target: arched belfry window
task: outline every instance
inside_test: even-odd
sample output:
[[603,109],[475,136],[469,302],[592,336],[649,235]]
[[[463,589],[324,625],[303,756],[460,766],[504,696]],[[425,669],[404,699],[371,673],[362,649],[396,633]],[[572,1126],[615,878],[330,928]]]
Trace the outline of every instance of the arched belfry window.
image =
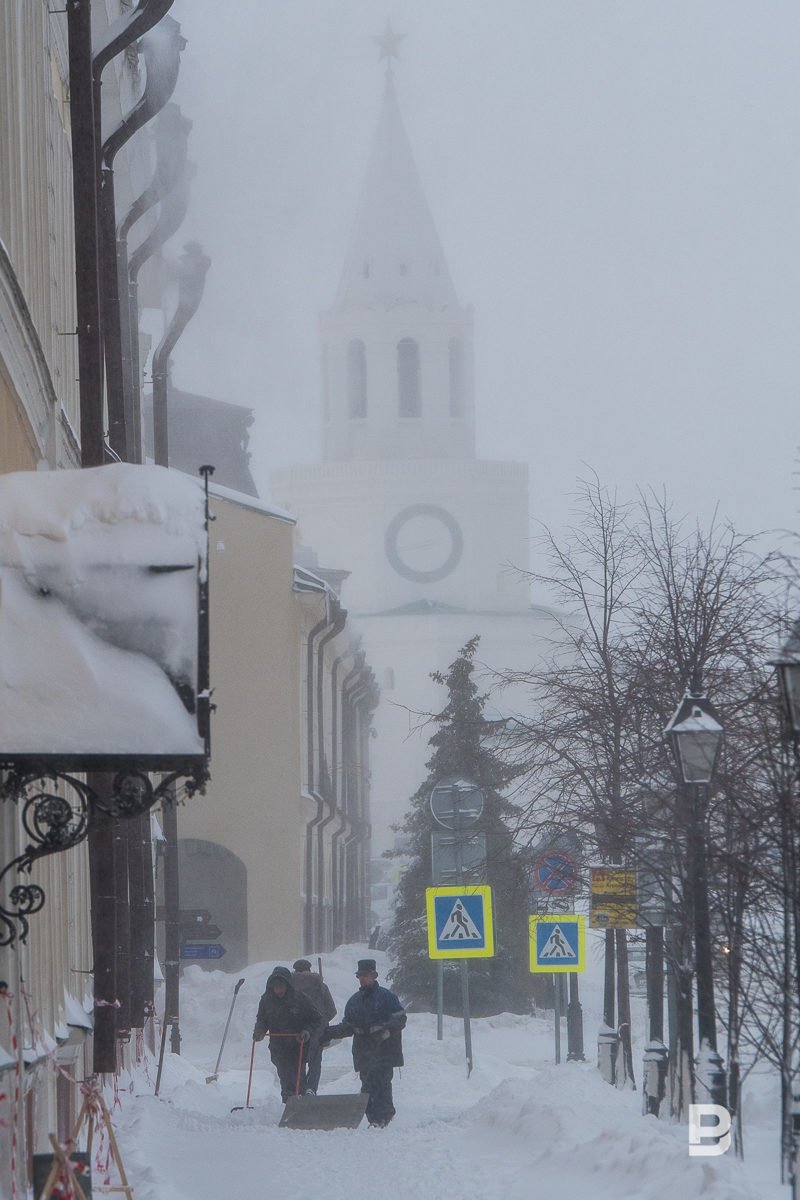
[[398,410],[400,418],[417,417],[421,415],[421,395],[419,346],[415,340],[406,337],[397,344]]
[[450,417],[462,418],[464,414],[464,359],[463,346],[460,340],[456,338],[451,338],[449,344],[449,407]]
[[367,414],[367,375],[365,346],[362,340],[353,340],[348,344],[347,367],[348,413],[350,418],[365,418]]

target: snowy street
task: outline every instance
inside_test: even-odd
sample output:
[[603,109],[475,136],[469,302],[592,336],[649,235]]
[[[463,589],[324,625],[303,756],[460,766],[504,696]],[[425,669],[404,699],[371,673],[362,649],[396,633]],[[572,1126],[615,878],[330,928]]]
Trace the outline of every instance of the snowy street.
[[[141,1068],[113,1112],[123,1157],[137,1200],[240,1200],[277,1195],[341,1200],[366,1187],[396,1197],[456,1197],[460,1200],[517,1200],[563,1196],[593,1200],[786,1200],[777,1177],[777,1136],[766,1123],[778,1109],[772,1080],[763,1076],[747,1084],[746,1164],[732,1156],[689,1158],[686,1128],[640,1116],[641,1092],[618,1092],[602,1082],[594,1064],[598,992],[591,967],[582,987],[587,1063],[554,1065],[552,1013],[533,1018],[507,1015],[472,1021],[475,1068],[467,1082],[462,1021],[447,1017],[444,1040],[437,1044],[435,1014],[410,1014],[404,1037],[405,1066],[395,1080],[396,1118],[386,1130],[311,1132],[278,1129],[282,1104],[265,1043],[258,1045],[250,1111],[230,1112],[245,1099],[252,1023],[261,990],[272,963],[247,968],[234,1012],[218,1082],[204,1082],[214,1067],[236,976],[188,967],[182,986],[182,1056],[167,1056],[159,1099],[152,1096],[156,1063]],[[364,947],[348,945],[322,958],[324,974],[340,1010],[355,987],[352,967]],[[347,1040],[326,1051],[320,1093],[349,1092],[358,1089]],[[381,981],[385,981],[385,956],[378,956]],[[636,1068],[641,1068],[641,1046],[636,1047]]]

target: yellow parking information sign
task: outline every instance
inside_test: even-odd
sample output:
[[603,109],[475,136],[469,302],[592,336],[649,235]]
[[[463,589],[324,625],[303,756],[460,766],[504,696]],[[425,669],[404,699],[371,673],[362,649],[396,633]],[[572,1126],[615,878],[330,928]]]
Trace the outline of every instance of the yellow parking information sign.
[[531,973],[582,972],[585,968],[585,916],[575,914],[546,914],[529,916],[530,946],[530,969]]
[[428,938],[428,951],[430,959],[456,959],[494,957],[494,942],[491,888],[487,885],[450,885],[426,888],[426,899]]

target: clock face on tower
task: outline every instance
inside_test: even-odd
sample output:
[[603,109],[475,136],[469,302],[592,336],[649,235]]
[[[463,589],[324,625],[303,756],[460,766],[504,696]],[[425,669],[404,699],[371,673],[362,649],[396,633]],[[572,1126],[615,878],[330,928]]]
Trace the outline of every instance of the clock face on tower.
[[431,583],[443,579],[455,569],[461,558],[463,550],[463,535],[456,519],[445,508],[432,504],[416,504],[404,508],[390,521],[385,534],[385,552],[390,565],[402,578],[421,583]]

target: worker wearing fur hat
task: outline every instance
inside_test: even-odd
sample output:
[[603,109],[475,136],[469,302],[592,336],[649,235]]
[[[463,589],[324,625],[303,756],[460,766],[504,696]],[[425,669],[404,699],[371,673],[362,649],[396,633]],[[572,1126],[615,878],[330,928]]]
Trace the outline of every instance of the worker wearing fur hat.
[[395,1114],[392,1090],[393,1069],[403,1065],[401,1030],[406,1026],[406,1014],[397,995],[377,983],[378,974],[375,959],[360,959],[355,972],[360,984],[359,990],[347,1001],[343,1021],[324,1032],[321,1039],[323,1046],[333,1039],[353,1036],[353,1062],[361,1080],[361,1091],[368,1094],[366,1113],[369,1124],[374,1127],[385,1127]]
[[321,1028],[311,1039],[308,1045],[305,1090],[307,1094],[316,1094],[321,1073],[322,1051],[319,1038],[337,1013],[336,1005],[329,990],[320,973],[312,971],[310,961],[306,959],[297,959],[293,965],[292,980],[296,991],[304,994],[318,1010],[322,1018]]

